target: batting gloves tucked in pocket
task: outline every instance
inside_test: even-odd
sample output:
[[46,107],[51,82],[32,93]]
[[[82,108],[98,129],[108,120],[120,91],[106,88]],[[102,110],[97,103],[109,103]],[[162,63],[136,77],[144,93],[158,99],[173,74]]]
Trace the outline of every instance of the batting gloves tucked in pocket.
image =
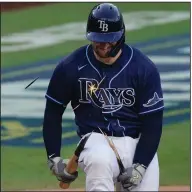
[[128,191],[129,191],[138,186],[141,182],[145,173],[146,169],[147,168],[143,165],[139,164],[133,164],[133,166],[127,169],[126,170],[126,171],[119,176],[118,179],[121,183],[124,189]]
[[66,166],[66,164],[62,158],[60,157],[56,157],[52,158],[49,158],[48,161],[48,165],[50,169],[57,178],[58,180],[63,182],[64,183],[70,183],[74,181],[78,176],[78,172],[76,171],[75,173],[71,174],[70,174],[65,170]]

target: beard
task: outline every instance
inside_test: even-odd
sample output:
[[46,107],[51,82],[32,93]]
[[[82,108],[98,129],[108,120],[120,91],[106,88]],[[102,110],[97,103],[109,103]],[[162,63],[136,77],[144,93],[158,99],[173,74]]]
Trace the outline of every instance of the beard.
[[100,53],[102,52],[97,49],[94,49],[95,53],[101,58],[108,58],[109,56],[109,51],[105,53]]
[[107,48],[108,49],[103,49],[98,45],[92,45],[93,47],[94,52],[101,58],[109,58],[110,57],[109,54],[111,50],[113,47],[112,45]]

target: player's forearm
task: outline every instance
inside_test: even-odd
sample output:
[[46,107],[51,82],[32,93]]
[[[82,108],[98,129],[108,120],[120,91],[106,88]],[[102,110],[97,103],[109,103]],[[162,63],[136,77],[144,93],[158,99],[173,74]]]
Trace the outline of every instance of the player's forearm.
[[52,102],[52,101],[47,100],[44,116],[43,129],[43,136],[45,147],[47,152],[47,156],[53,155],[53,157],[56,156],[60,156],[61,143],[62,129],[61,122],[62,124],[62,115],[64,111],[64,109],[62,106]]
[[142,129],[142,133],[140,139],[136,148],[135,155],[133,161],[133,163],[139,163],[145,165],[147,168],[154,156],[157,151],[159,144],[162,132],[162,123],[163,111],[159,111],[159,112],[142,116],[141,119],[143,124]]

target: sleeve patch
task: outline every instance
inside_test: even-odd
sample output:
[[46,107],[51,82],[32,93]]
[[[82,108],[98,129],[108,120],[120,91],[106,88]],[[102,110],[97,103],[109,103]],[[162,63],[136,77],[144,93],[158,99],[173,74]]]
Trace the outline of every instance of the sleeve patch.
[[143,104],[143,107],[150,107],[155,105],[164,99],[162,98],[160,98],[157,93],[158,92],[154,92],[154,96],[150,99],[148,101],[146,104]]

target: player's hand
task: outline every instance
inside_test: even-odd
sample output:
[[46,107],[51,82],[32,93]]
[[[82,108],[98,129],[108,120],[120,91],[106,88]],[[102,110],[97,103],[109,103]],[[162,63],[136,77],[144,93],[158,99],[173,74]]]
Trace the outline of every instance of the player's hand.
[[70,183],[74,181],[78,176],[78,172],[77,171],[72,174],[70,174],[66,171],[65,167],[66,169],[66,164],[62,158],[60,157],[55,157],[53,158],[49,158],[48,161],[48,165],[53,174],[57,177],[58,180],[64,183]]
[[138,186],[141,182],[145,173],[146,169],[146,167],[140,164],[133,164],[133,166],[129,168],[122,174],[118,177],[118,179],[121,183],[124,189],[128,191],[129,191]]

